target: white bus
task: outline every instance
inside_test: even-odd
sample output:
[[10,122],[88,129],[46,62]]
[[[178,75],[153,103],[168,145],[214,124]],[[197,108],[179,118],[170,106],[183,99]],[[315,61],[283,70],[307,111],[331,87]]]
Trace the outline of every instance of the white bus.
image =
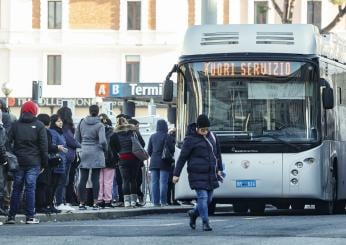
[[[187,127],[201,113],[208,115],[211,121],[211,129],[217,136],[220,142],[226,177],[220,187],[214,193],[214,202],[210,207],[212,212],[216,203],[232,203],[235,212],[243,212],[264,213],[266,203],[281,208],[303,209],[306,204],[314,205],[318,212],[328,214],[345,211],[346,195],[346,41],[339,40],[335,35],[322,36],[313,25],[205,25],[191,27],[186,31],[182,56],[167,77],[164,86],[164,101],[171,101],[173,97],[173,86],[170,77],[173,72],[177,72],[177,91],[176,95],[177,117],[177,140],[176,157],[178,157]],[[186,165],[179,182],[176,186],[176,198],[181,201],[195,198],[195,193],[188,188]]]

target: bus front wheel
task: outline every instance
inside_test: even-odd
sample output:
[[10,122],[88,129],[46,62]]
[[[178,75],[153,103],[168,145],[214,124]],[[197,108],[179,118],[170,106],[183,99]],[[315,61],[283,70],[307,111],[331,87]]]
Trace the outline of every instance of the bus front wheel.
[[250,208],[250,214],[252,215],[261,216],[259,215],[264,215],[265,209],[265,203],[256,203],[258,204],[254,204],[250,205],[249,210]]
[[236,202],[238,203],[233,203],[233,211],[236,213],[244,213],[248,212],[248,205],[246,203],[242,202]]

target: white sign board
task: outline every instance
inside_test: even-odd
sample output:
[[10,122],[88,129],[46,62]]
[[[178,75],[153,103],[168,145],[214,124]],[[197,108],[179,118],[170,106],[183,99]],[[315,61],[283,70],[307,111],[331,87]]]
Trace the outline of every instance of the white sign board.
[[285,84],[279,83],[248,83],[248,99],[260,99],[264,100],[273,99],[304,99],[306,95],[305,90],[305,83],[301,82],[299,83],[283,83]]

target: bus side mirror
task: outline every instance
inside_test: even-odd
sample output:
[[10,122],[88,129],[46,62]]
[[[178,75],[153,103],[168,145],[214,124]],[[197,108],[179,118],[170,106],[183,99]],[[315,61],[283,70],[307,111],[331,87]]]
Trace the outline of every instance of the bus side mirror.
[[326,87],[327,88],[323,88],[322,95],[322,100],[324,109],[333,109],[334,105],[334,101],[333,90],[332,88]]
[[164,81],[163,88],[163,101],[167,102],[171,102],[173,99],[173,91],[174,87],[173,82],[172,80],[167,79]]

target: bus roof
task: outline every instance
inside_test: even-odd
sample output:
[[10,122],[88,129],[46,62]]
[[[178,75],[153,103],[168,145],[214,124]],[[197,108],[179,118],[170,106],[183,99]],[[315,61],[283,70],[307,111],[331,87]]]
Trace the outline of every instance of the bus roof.
[[198,25],[189,27],[185,35],[182,55],[220,54],[231,53],[277,53],[317,55],[321,55],[346,64],[346,41],[341,39],[334,35],[320,35],[317,27],[308,24],[235,24],[233,25]]

